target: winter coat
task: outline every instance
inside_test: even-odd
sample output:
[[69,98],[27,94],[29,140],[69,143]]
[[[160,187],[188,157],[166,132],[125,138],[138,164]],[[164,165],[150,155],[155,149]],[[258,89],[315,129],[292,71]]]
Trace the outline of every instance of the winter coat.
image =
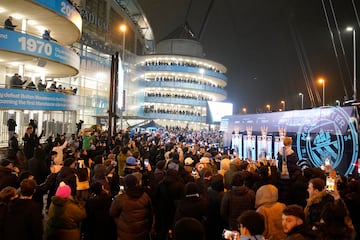
[[205,225],[205,224],[207,217],[207,204],[205,200],[199,196],[186,196],[178,202],[175,215],[174,224],[180,219],[184,217],[189,217],[197,219],[197,220]]
[[62,181],[69,185],[71,189],[71,194],[72,196],[76,196],[76,179],[75,170],[72,168],[65,166],[63,166],[59,172],[58,172],[56,180],[56,185],[55,183],[56,189]]
[[208,214],[207,223],[206,225],[207,229],[206,231],[208,240],[216,240],[221,239],[223,229],[225,228],[225,221],[221,218],[220,209],[222,199],[224,195],[224,191],[218,191],[214,190],[211,186],[208,189],[208,196],[207,200]]
[[266,239],[279,240],[283,240],[286,236],[283,231],[282,222],[282,211],[285,209],[286,205],[282,203],[278,202],[278,191],[276,187],[272,185],[268,184],[269,185],[264,185],[258,189],[256,193],[255,206],[257,208],[257,212],[261,213],[264,217],[265,221],[265,230],[263,234]]
[[6,187],[9,186],[16,188],[20,187],[19,186],[19,182],[18,178],[14,172],[10,169],[5,167],[0,166],[0,190],[1,190]]
[[[295,172],[300,170],[298,166],[297,167],[298,158],[296,154],[291,148],[286,147],[285,146],[283,150],[279,151],[278,158],[277,157],[278,163],[278,170],[281,174],[282,170],[282,168],[283,158],[284,160],[286,155],[287,166],[290,178],[291,178],[294,176]],[[285,148],[285,156],[284,154],[284,150]]]
[[36,136],[34,135],[36,134],[28,134],[26,133],[22,139],[24,143],[23,151],[27,159],[28,160],[32,158],[34,154],[34,150],[37,145],[38,145],[38,141]]
[[316,232],[311,229],[308,225],[304,224],[296,226],[287,234],[287,236],[285,240],[312,240],[317,239],[317,235]]
[[42,240],[43,230],[42,216],[39,204],[33,200],[29,199],[15,199],[10,201],[8,205],[8,209],[6,219],[4,223],[3,229],[4,231],[2,236],[0,232],[0,239],[8,240]]
[[171,170],[167,170],[166,176],[164,178],[158,185],[153,192],[154,204],[156,212],[155,230],[163,237],[165,237],[164,234],[167,234],[167,229],[172,228],[176,209],[176,202],[181,199],[184,193],[184,183],[182,178],[178,176],[177,170],[173,170],[169,169]]
[[65,199],[60,197],[54,196],[51,203],[48,214],[48,219],[46,229],[46,240],[80,240],[80,230],[79,226],[81,221],[86,217],[86,212],[84,207],[75,201],[71,196]]
[[255,192],[247,187],[245,186],[233,186],[231,190],[225,193],[221,203],[221,214],[222,218],[226,221],[230,230],[238,230],[237,218],[246,210],[250,210],[254,209],[255,199]]
[[[113,219],[109,214],[109,210],[112,203],[112,199],[110,195],[109,195],[104,191],[100,194],[91,196],[86,202],[85,206],[86,210],[86,218],[83,222],[82,227],[85,239],[90,240],[96,240],[101,239],[112,240],[116,239],[116,227],[115,223]],[[98,230],[101,229],[101,231]]]
[[306,218],[306,220],[308,224],[312,225],[317,222],[319,222],[321,217],[321,213],[325,205],[330,202],[334,202],[334,198],[324,190],[317,194],[307,200],[307,204],[304,210]]
[[148,238],[151,229],[152,223],[152,207],[151,200],[147,193],[143,192],[140,188],[136,187],[130,189],[126,189],[126,193],[118,195],[112,203],[109,212],[111,217],[115,219],[117,230],[117,239],[120,240],[124,239],[125,240],[144,240]]

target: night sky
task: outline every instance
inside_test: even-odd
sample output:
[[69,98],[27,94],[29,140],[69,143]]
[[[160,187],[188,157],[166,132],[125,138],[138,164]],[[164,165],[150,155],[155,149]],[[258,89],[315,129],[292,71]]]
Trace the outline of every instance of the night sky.
[[[276,111],[282,107],[281,100],[285,100],[287,109],[299,109],[301,105],[300,91],[304,94],[304,108],[312,107],[306,84],[306,79],[311,86],[314,96],[314,106],[322,106],[322,85],[315,81],[322,76],[325,80],[325,104],[334,105],[337,99],[342,102],[346,94],[352,99],[353,67],[353,50],[352,33],[344,30],[349,25],[356,27],[357,43],[360,42],[360,32],[353,6],[355,2],[358,16],[360,14],[360,0],[219,0],[215,0],[201,39],[206,58],[221,63],[227,67],[228,84],[226,88],[228,95],[226,102],[232,102],[234,106],[234,113],[239,113],[244,106],[249,114],[264,110],[266,104],[270,104],[272,110]],[[147,17],[155,35],[156,41],[163,39],[185,22],[185,18],[190,0],[138,0]],[[211,0],[194,0],[188,16],[187,21],[194,32],[198,35]],[[334,41],[333,43],[323,7],[323,2],[325,6]],[[339,29],[345,55],[343,53],[339,39],[338,31]],[[360,53],[360,45],[357,44],[358,56]],[[337,52],[338,58],[335,54],[334,45]],[[336,23],[333,16],[334,11],[336,18]]]

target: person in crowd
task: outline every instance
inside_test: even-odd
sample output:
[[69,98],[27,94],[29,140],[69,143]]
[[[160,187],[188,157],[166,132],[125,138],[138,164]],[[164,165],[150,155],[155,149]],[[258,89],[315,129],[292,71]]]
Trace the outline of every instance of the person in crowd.
[[78,166],[75,171],[76,179],[76,186],[77,190],[76,195],[77,199],[81,201],[85,201],[88,199],[90,186],[90,168],[85,165],[84,160],[80,159],[78,161]]
[[[112,218],[109,214],[110,207],[112,203],[112,198],[104,189],[101,183],[96,182],[91,185],[90,190],[90,196],[87,200],[85,205],[86,213],[86,217],[82,224],[82,231],[84,240],[96,240],[100,239],[113,240],[117,240],[116,231],[116,227],[115,223]],[[101,231],[98,230],[101,229]]]
[[283,141],[284,147],[279,151],[277,161],[278,159],[278,169],[280,173],[280,177],[284,179],[290,179],[294,176],[297,171],[299,172],[300,170],[298,166],[297,165],[298,159],[297,155],[291,148],[292,142],[292,138],[290,137],[284,137]]
[[174,240],[203,240],[207,239],[206,236],[203,224],[198,220],[194,218],[188,217],[183,217],[176,222],[174,226]]
[[27,81],[29,82],[26,86],[26,88],[27,90],[31,90],[35,91],[36,90],[36,86],[32,80]]
[[111,205],[110,210],[110,216],[114,218],[116,223],[117,229],[117,239],[120,240],[124,239],[125,240],[131,239],[134,240],[144,240],[149,239],[150,229],[151,231],[153,213],[151,200],[148,194],[144,192],[140,186],[139,186],[137,177],[133,174],[129,174],[124,177],[125,190],[123,194],[119,194],[114,200]]
[[291,149],[292,143],[292,137],[284,137],[283,142],[284,146],[279,150],[277,159],[278,161],[278,170],[279,180],[277,184],[279,191],[279,201],[287,204],[291,204],[291,198],[290,194],[292,186],[296,179],[298,175],[302,175],[300,169],[297,165],[298,159],[297,154]]
[[[311,225],[312,226],[317,222],[319,222],[321,218],[321,213],[324,207],[327,203],[334,202],[334,198],[330,193],[326,192],[325,187],[325,182],[323,179],[319,178],[314,178],[309,180],[308,186],[308,190],[309,196],[305,210],[306,219],[307,223]],[[337,198],[339,199],[340,197],[338,194]]]
[[184,193],[184,197],[178,202],[175,214],[175,222],[184,217],[191,217],[196,219],[203,223],[205,228],[207,217],[207,209],[206,200],[200,197],[200,190],[197,184],[193,182],[189,182],[185,184]]
[[256,191],[255,204],[256,211],[263,215],[265,220],[265,229],[263,234],[266,239],[281,240],[285,239],[285,235],[282,228],[282,211],[286,208],[285,204],[278,202],[278,189],[274,185],[268,184],[262,186]]
[[24,147],[23,150],[25,155],[28,160],[32,158],[34,154],[35,147],[37,147],[37,141],[36,136],[34,132],[34,128],[32,126],[28,126],[26,129],[26,131],[22,139],[24,143]]
[[14,25],[12,21],[14,19],[12,18],[14,17],[10,16],[5,20],[4,25],[5,29],[8,29],[13,31],[17,26],[18,25]]
[[227,190],[231,190],[231,183],[234,173],[240,171],[242,162],[241,161],[238,157],[231,161],[229,170],[224,173],[224,181],[225,187]]
[[9,143],[8,141],[8,146],[11,147],[10,143],[11,139],[14,135],[17,124],[15,120],[13,118],[9,118],[7,121],[8,133]]
[[109,172],[114,168],[105,166],[106,165],[102,163],[100,164],[96,164],[93,171],[92,183],[98,182],[101,183],[105,191],[110,195],[112,194],[110,182],[107,176]]
[[253,210],[246,210],[237,218],[240,234],[240,239],[257,240],[265,240],[263,233],[265,229],[265,220],[263,215]]
[[353,177],[350,177],[347,186],[346,191],[344,194],[344,198],[343,198],[349,211],[350,216],[352,220],[357,236],[360,236],[360,216],[358,213],[360,210],[360,180]]
[[208,210],[207,213],[208,215],[206,223],[206,239],[211,240],[216,240],[221,239],[223,229],[225,228],[225,221],[222,219],[220,211],[221,202],[224,195],[224,187],[223,176],[220,174],[215,174],[210,181],[210,185],[208,189],[207,200],[207,206]]
[[16,167],[14,167],[14,163],[12,160],[4,158],[4,159],[1,160],[0,165],[0,190],[1,190],[6,187],[9,186],[16,188],[20,187],[19,186],[19,180],[17,174],[19,173],[19,169]]
[[229,158],[227,157],[229,156],[223,156],[225,157],[221,160],[220,165],[220,170],[218,170],[218,173],[222,175],[223,176],[224,176],[226,172],[230,170],[230,166],[231,162]]
[[341,200],[335,203],[333,202],[327,203],[321,213],[321,218],[320,222],[315,225],[318,231],[318,236],[319,234],[318,240],[340,240],[338,239],[347,240],[355,240],[356,233],[353,226],[344,202]]
[[0,191],[0,239],[3,239],[3,233],[6,220],[6,216],[8,211],[8,204],[13,200],[19,197],[18,193],[16,188],[9,186],[7,186]]
[[71,157],[64,159],[64,164],[63,166],[58,173],[56,179],[56,185],[55,183],[56,188],[58,187],[61,182],[63,182],[68,186],[71,188],[71,195],[75,197],[76,195],[76,180],[75,169],[76,163],[75,158]]
[[3,239],[26,240],[24,239],[35,240],[42,240],[43,232],[43,228],[42,217],[40,207],[36,201],[32,200],[32,197],[35,192],[36,184],[34,180],[28,179],[24,179],[20,185],[20,197],[13,200],[8,204],[8,209],[6,217],[5,225],[3,227]]
[[50,173],[50,169],[47,165],[45,160],[45,156],[44,151],[41,147],[37,147],[35,150],[34,155],[31,159],[29,159],[27,163],[28,165],[28,169],[32,174],[33,175],[36,182],[36,183],[40,184],[44,182],[46,178]]
[[155,217],[155,232],[156,238],[163,239],[168,236],[169,232],[173,232],[173,226],[174,218],[176,210],[176,203],[183,197],[184,189],[185,184],[182,178],[178,174],[178,164],[167,164],[166,176],[162,179],[154,190],[153,200],[155,210],[157,215]]
[[137,160],[134,156],[130,156],[126,158],[126,162],[125,166],[124,171],[125,176],[132,173],[141,171],[140,170],[140,166],[139,162],[141,161]]
[[246,210],[250,210],[254,209],[255,201],[255,192],[246,186],[245,185],[245,172],[236,172],[233,176],[232,183],[231,181],[232,189],[225,193],[221,203],[221,214],[222,218],[226,221],[228,230],[238,230],[237,217]]
[[39,91],[45,91],[46,87],[46,85],[43,80],[40,79],[40,80],[37,85],[38,92]]
[[18,134],[14,132],[11,138],[10,137],[9,153],[13,155],[14,156],[16,156],[18,152],[19,150],[20,152],[20,149],[18,139]]
[[25,81],[23,82],[20,75],[17,73],[15,73],[10,79],[10,88],[18,89],[22,89],[22,86],[27,82]]
[[54,146],[52,150],[53,151],[57,152],[56,158],[54,159],[54,163],[57,164],[62,164],[64,160],[63,158],[64,156],[63,152],[66,147],[67,147],[68,143],[68,142],[66,139],[63,144],[61,144],[61,140],[58,140],[54,142]]
[[51,91],[57,91],[58,87],[57,89],[57,85],[56,81],[53,81],[50,86],[49,89]]
[[51,37],[51,30],[49,29],[45,29],[43,34],[42,37],[44,40],[53,41],[57,42],[57,40]]
[[72,191],[70,187],[63,182],[62,181],[56,191],[55,195],[52,200],[48,214],[48,219],[45,232],[45,240],[81,240],[80,228],[80,222],[86,218],[86,211],[83,205],[79,202],[75,201],[71,194]]
[[304,211],[302,207],[298,205],[289,205],[283,210],[282,215],[282,224],[283,230],[286,235],[286,240],[313,240],[317,238],[317,236],[316,232],[312,230],[311,226],[306,223]]

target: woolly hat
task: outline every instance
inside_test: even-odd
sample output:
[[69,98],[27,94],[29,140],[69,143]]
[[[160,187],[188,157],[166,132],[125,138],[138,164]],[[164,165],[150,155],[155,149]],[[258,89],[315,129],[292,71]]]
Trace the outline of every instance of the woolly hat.
[[189,165],[193,164],[194,160],[190,157],[187,157],[184,161],[185,165]]
[[132,156],[130,156],[126,158],[126,164],[131,165],[133,166],[137,164],[137,160]]
[[56,191],[55,196],[62,198],[68,198],[71,194],[71,188],[63,182],[62,181],[59,185],[59,186]]
[[137,186],[138,181],[136,176],[132,174],[129,174],[125,176],[124,179],[124,183],[126,188],[132,188]]

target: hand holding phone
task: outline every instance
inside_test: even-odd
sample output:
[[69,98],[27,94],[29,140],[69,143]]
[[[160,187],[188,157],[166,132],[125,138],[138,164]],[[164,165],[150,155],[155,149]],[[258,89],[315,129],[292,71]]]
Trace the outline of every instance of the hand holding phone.
[[326,179],[326,191],[329,192],[334,192],[335,190],[335,182],[336,184],[335,178],[331,176],[327,176]]
[[239,234],[238,232],[225,229],[223,231],[223,237],[224,239],[237,240],[238,238],[238,234]]

